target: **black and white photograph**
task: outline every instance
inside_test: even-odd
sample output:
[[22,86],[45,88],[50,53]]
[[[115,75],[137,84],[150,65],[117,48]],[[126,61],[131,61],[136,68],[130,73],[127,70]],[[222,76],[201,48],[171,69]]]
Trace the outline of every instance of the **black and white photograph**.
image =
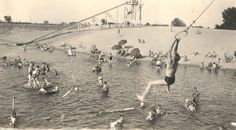
[[236,130],[236,0],[0,0],[0,130],[7,130],[139,130]]

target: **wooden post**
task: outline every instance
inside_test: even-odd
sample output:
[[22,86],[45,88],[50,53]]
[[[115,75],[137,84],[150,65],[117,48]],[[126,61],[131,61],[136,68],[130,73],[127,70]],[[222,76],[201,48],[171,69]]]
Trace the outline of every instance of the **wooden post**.
[[13,97],[12,107],[12,111],[15,111],[15,97]]

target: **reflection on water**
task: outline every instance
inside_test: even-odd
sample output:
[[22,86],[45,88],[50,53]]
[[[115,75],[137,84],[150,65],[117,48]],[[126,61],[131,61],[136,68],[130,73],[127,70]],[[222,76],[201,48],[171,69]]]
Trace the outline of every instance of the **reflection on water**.
[[[98,114],[101,111],[109,109],[118,109],[139,106],[139,101],[135,98],[135,93],[142,93],[149,81],[156,80],[164,77],[164,69],[158,73],[147,61],[140,61],[139,65],[131,67],[126,67],[127,61],[123,59],[118,59],[114,61],[112,67],[107,64],[103,64],[103,74],[110,87],[109,97],[105,98],[101,96],[101,93],[97,87],[97,74],[92,73],[91,69],[96,65],[96,61],[90,61],[87,54],[80,54],[76,57],[72,58],[67,57],[63,52],[56,51],[52,53],[42,53],[32,48],[25,53],[22,48],[14,49],[10,51],[1,51],[1,56],[6,55],[12,55],[19,54],[24,58],[36,61],[45,61],[50,63],[50,66],[58,70],[59,75],[55,77],[49,75],[50,81],[57,84],[60,90],[60,93],[50,96],[39,95],[37,92],[24,89],[23,86],[27,81],[27,67],[20,70],[13,67],[6,67],[0,66],[0,113],[1,117],[9,116],[11,108],[11,100],[13,96],[16,97],[16,110],[17,114],[20,118],[17,123],[17,127],[22,128],[28,127],[47,128],[55,128],[70,127],[81,128],[85,127],[94,128],[108,128],[109,123],[119,118],[120,113]],[[198,67],[190,66],[184,66],[180,65],[176,77],[176,82],[171,89],[171,95],[167,95],[164,88],[158,88],[157,93],[156,100],[168,114],[163,117],[153,124],[149,124],[145,120],[148,109],[124,112],[126,121],[124,125],[125,128],[160,129],[184,129],[188,130],[193,129],[217,129],[221,126],[230,129],[230,122],[236,121],[236,111],[235,82],[235,70],[221,70],[216,74],[210,73],[206,70],[201,71]],[[193,87],[197,87],[201,93],[200,108],[198,112],[191,114],[185,111],[183,105],[186,98],[190,98]],[[147,106],[153,104],[153,93],[151,92],[147,97]],[[74,87],[78,85],[79,91],[72,91],[66,97],[62,98],[65,93]],[[49,121],[43,118],[52,117]],[[2,46],[0,50],[5,50]]]

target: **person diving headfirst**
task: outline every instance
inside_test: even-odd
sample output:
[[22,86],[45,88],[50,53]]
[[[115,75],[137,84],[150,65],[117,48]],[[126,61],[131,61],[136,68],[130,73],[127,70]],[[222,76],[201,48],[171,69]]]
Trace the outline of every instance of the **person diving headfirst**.
[[165,86],[168,94],[170,94],[170,86],[175,83],[175,74],[177,70],[178,64],[179,61],[181,57],[180,56],[177,51],[178,51],[178,47],[180,39],[178,39],[176,38],[173,44],[172,44],[170,49],[168,53],[167,62],[165,79],[153,81],[148,83],[148,84],[145,90],[142,95],[140,95],[136,94],[137,98],[143,103],[144,99],[148,93],[151,87],[151,86],[155,85],[160,86]]

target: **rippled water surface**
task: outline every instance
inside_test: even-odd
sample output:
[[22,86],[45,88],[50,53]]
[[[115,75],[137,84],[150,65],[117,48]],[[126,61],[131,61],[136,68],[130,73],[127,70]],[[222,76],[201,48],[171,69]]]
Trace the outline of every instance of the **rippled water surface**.
[[[86,127],[91,128],[108,128],[110,122],[117,120],[121,113],[111,113],[99,115],[99,111],[110,109],[119,109],[138,106],[139,102],[135,97],[135,93],[142,93],[149,81],[159,79],[164,77],[164,69],[158,74],[148,61],[140,61],[138,65],[130,68],[126,66],[128,60],[120,59],[116,59],[111,67],[107,64],[103,64],[103,73],[105,78],[110,86],[109,97],[105,98],[101,96],[101,93],[96,85],[98,75],[91,72],[91,70],[97,63],[88,59],[88,55],[84,54],[78,54],[77,57],[71,58],[61,51],[54,51],[53,53],[41,52],[33,47],[28,48],[28,52],[23,52],[23,47],[10,47],[0,46],[0,57],[5,56],[20,55],[24,58],[36,61],[44,61],[49,62],[51,67],[58,70],[59,75],[55,77],[51,74],[48,75],[50,81],[56,84],[61,91],[57,94],[49,96],[39,95],[37,92],[24,89],[23,86],[27,81],[27,67],[20,70],[14,67],[6,67],[0,66],[0,120],[11,113],[11,105],[12,97],[16,97],[16,111],[19,118],[17,122],[17,127],[22,128],[60,128],[67,127],[82,128]],[[124,127],[128,129],[136,128],[147,129],[184,129],[188,130],[195,129],[217,129],[221,126],[228,129],[234,129],[230,126],[230,122],[236,122],[236,91],[235,87],[236,81],[236,70],[221,70],[217,73],[210,73],[206,70],[200,71],[198,67],[190,66],[184,66],[180,65],[177,72],[176,79],[176,83],[171,87],[172,95],[167,95],[164,88],[157,88],[156,99],[157,103],[162,105],[164,111],[168,113],[153,124],[147,123],[145,119],[149,108],[125,112],[125,122]],[[201,93],[200,106],[199,111],[193,114],[186,112],[183,106],[185,99],[191,97],[193,87],[197,87]],[[146,100],[148,106],[153,103],[153,93],[151,91]],[[66,97],[62,98],[65,93],[78,85],[79,91],[72,90]],[[48,121],[43,118],[51,116],[51,120]]]

